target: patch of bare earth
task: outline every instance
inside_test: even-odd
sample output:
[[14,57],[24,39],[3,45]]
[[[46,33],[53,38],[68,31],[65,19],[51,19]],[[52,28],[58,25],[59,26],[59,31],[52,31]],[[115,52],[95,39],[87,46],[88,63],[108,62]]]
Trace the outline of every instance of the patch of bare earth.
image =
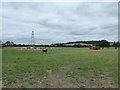
[[115,85],[113,85],[112,79],[108,76],[112,73],[107,73],[95,75],[95,74],[91,72],[87,73],[87,76],[86,77],[84,76],[77,78],[66,77],[66,73],[71,69],[68,67],[64,67],[60,69],[62,70],[56,73],[51,70],[49,70],[45,71],[49,73],[48,74],[46,77],[44,76],[31,77],[33,76],[27,77],[23,80],[25,82],[20,82],[19,80],[15,83],[7,86],[3,86],[3,87],[12,88],[24,87],[29,88],[117,88],[117,86]]
[[111,78],[111,77],[108,76],[112,73],[105,72],[104,74],[102,73],[96,75],[92,73],[88,72],[90,73],[87,73],[87,77],[85,78],[86,77],[81,77],[77,79],[76,79],[78,86],[78,87],[87,88],[118,88],[118,86],[114,84],[114,83]]
[[36,84],[36,87],[45,88],[69,88],[67,87],[72,88],[74,88],[78,86],[75,84],[75,80],[71,78],[66,78],[65,75],[66,77],[66,72],[71,68],[65,67],[64,68],[63,67],[61,71],[57,73],[53,73],[51,70],[47,70],[48,74],[48,76],[41,80],[42,79],[38,77],[38,84]]

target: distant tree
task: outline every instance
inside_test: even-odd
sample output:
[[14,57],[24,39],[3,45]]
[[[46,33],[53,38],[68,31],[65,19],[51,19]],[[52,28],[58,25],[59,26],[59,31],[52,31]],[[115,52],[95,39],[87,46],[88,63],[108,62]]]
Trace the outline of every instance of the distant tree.
[[13,42],[7,41],[5,43],[6,46],[13,46],[15,44]]
[[10,44],[10,41],[6,41],[5,44],[7,46],[11,45]]
[[14,42],[10,42],[10,45],[13,46],[14,44]]
[[113,44],[113,48],[114,46],[116,50],[119,46],[120,48],[120,43],[118,42],[114,42]]
[[98,47],[99,46],[104,48],[105,47],[110,47],[110,43],[106,40],[102,40],[98,43]]
[[72,46],[77,47],[81,47],[81,44],[75,44]]
[[23,46],[20,44],[18,44],[18,46]]

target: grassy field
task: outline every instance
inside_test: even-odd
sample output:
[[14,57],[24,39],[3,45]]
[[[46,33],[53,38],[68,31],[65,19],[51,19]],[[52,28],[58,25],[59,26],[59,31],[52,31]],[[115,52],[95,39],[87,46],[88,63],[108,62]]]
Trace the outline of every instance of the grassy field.
[[66,48],[62,47],[56,48],[48,48],[48,52],[46,53],[36,50],[20,50],[20,48],[16,48],[12,47],[10,48],[8,47],[3,49],[2,65],[3,73],[2,71],[3,79],[3,87],[16,87],[23,88],[34,87],[38,87],[42,88],[47,87],[74,87],[82,88],[87,87],[93,87],[108,88],[117,87],[118,77],[118,50],[113,48],[107,48],[100,50],[90,50],[87,48]]
[[93,46],[93,44],[89,44],[83,43],[75,43],[71,44],[66,44],[67,46],[71,46],[79,44],[82,45]]

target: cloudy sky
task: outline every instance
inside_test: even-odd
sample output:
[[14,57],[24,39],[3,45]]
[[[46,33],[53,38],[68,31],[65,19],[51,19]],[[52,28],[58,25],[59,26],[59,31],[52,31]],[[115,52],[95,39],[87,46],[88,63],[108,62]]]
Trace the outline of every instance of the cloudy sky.
[[12,41],[16,43],[23,43],[30,44],[32,31],[34,31],[35,43],[38,44],[47,44],[63,42],[77,41],[86,40],[101,40],[105,39],[109,41],[117,41],[118,39],[118,3],[109,2],[99,3],[94,3],[70,2],[58,2],[54,3],[50,2],[5,2],[2,5],[2,16],[2,30],[3,40],[4,42],[8,40]]

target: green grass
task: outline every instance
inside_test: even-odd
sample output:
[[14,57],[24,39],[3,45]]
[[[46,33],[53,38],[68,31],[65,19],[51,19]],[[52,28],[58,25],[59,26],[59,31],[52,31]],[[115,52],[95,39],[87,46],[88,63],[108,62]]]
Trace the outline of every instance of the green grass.
[[2,79],[2,49],[0,47],[0,82]]
[[75,43],[71,44],[65,44],[68,46],[72,46],[78,44],[82,45],[93,46],[93,44],[89,44],[83,43]]
[[[61,47],[57,48],[48,49],[48,53],[43,53],[39,51],[20,50],[20,48],[15,48],[11,47],[13,48],[4,48],[3,51],[2,64],[3,62],[3,73],[2,71],[3,78],[3,82],[5,86],[9,85],[13,83],[16,83],[17,80],[21,80],[21,81],[25,78],[31,76],[36,76],[36,77],[40,75],[45,76],[47,76],[47,70],[51,70],[54,72],[58,72],[61,68],[62,67],[67,66],[71,67],[71,70],[65,75],[68,77],[79,77],[82,75],[83,77],[86,73],[91,72],[98,74],[104,72],[112,72],[112,74],[110,76],[114,82],[115,83],[117,83],[118,77],[118,50],[117,50],[113,48],[107,48],[100,50],[90,50],[87,48],[63,48],[65,47],[59,48]],[[31,81],[28,83],[33,84],[36,82],[31,80]],[[86,68],[85,70],[81,70],[78,68]],[[90,67],[90,71],[89,69]]]

